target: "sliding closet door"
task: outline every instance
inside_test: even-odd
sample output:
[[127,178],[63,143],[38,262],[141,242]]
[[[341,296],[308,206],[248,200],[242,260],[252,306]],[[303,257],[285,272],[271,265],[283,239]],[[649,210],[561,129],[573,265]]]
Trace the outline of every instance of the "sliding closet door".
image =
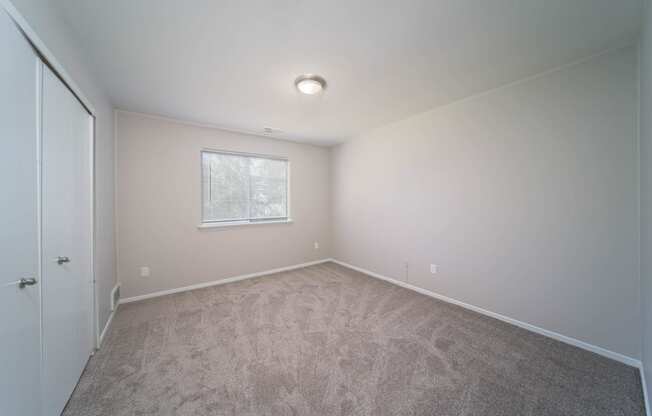
[[37,81],[38,61],[27,41],[23,38],[5,12],[0,7],[0,141],[2,145],[0,157],[0,257],[3,266],[0,275],[0,415],[16,415],[35,416],[40,414],[40,384],[39,375],[41,358],[40,341],[40,291],[38,271],[39,260],[38,239],[38,168]]
[[92,253],[91,230],[91,159],[92,121],[90,116],[72,94],[50,70],[44,65],[42,87],[42,239],[43,261],[42,301],[43,315],[43,415],[59,415],[75,387],[93,349],[92,334],[92,281],[91,258]]

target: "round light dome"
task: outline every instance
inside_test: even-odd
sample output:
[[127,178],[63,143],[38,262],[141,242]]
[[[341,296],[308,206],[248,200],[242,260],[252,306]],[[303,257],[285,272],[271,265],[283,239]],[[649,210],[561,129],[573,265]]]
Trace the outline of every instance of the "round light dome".
[[323,90],[326,86],[326,82],[322,77],[315,75],[301,75],[296,79],[295,84],[296,88],[303,94],[312,95],[317,94]]

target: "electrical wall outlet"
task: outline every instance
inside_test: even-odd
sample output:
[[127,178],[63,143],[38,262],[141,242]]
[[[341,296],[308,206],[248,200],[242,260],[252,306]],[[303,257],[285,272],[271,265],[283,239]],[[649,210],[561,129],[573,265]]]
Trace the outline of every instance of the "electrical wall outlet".
[[314,244],[314,249],[317,250],[319,249],[319,242],[315,241]]
[[431,274],[437,274],[438,270],[438,265],[434,264],[430,264],[430,270]]
[[149,277],[150,275],[150,268],[147,266],[143,266],[141,267],[140,268],[140,277]]

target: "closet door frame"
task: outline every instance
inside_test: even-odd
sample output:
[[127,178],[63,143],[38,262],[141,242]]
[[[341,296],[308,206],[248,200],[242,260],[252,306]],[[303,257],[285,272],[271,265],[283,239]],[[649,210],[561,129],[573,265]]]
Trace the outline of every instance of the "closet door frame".
[[[76,98],[89,114],[91,118],[89,139],[90,193],[90,226],[91,256],[90,260],[92,281],[90,297],[92,316],[88,318],[91,323],[91,343],[96,351],[100,346],[99,312],[97,305],[97,288],[95,262],[95,203],[96,199],[95,190],[95,157],[96,123],[95,109],[72,78],[24,18],[13,5],[10,0],[0,0],[0,8],[9,15],[31,45],[37,55],[41,60],[43,65],[47,65],[52,71],[57,76]],[[39,131],[38,148],[42,149],[42,137]],[[43,246],[39,231],[39,247]],[[39,272],[42,273],[42,265]]]

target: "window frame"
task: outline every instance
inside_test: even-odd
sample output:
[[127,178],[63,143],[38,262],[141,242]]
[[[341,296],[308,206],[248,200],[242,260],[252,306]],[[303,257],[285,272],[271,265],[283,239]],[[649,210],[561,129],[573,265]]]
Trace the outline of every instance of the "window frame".
[[[199,156],[200,170],[200,219],[198,228],[212,228],[227,227],[247,225],[274,224],[292,223],[290,197],[291,164],[289,158],[282,156],[243,152],[223,150],[222,149],[202,148]],[[204,168],[204,153],[209,154],[217,154],[282,161],[286,162],[286,217],[281,217],[254,219],[242,219],[206,220],[204,203],[205,199]]]

